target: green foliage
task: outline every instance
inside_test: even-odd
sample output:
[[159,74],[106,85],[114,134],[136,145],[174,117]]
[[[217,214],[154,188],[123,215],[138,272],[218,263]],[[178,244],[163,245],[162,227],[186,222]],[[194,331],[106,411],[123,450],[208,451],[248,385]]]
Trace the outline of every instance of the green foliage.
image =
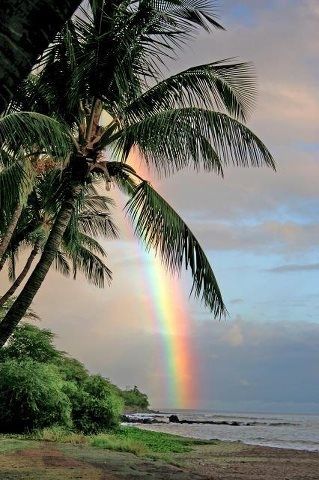
[[226,313],[226,308],[210,263],[196,238],[186,224],[170,205],[150,186],[148,182],[144,181],[137,186],[134,194],[126,206],[135,224],[135,232],[144,242],[148,249],[153,248],[156,252],[160,252],[164,263],[169,270],[179,272],[183,265],[191,270],[193,278],[193,290],[196,297],[202,297],[204,302],[216,316],[221,316]]
[[93,446],[98,448],[123,452],[128,452],[138,456],[146,456],[150,454],[150,451],[144,443],[130,438],[124,438],[123,436],[119,436],[115,434],[108,434],[102,433],[91,438],[90,443]]
[[133,386],[135,387],[131,389],[126,389],[121,391],[121,395],[125,403],[125,406],[130,407],[137,407],[144,410],[148,408],[149,404],[148,398],[146,394],[143,393],[138,390],[137,386]]
[[195,440],[164,433],[145,430],[132,427],[127,427],[125,428],[121,428],[112,433],[98,435],[92,438],[91,443],[95,447],[121,451],[128,451],[138,455],[144,455],[151,456],[159,454],[182,453],[190,451],[192,445],[205,442]]
[[65,381],[69,382],[73,382],[78,385],[89,377],[89,375],[83,364],[77,360],[63,355],[58,359],[57,363],[56,363],[59,369],[61,375]]
[[[17,328],[7,345],[0,352],[0,431],[7,432],[20,432],[37,429],[49,428],[41,433],[43,439],[51,439],[56,442],[60,438],[68,438],[70,434],[69,428],[75,430],[72,435],[77,432],[90,433],[96,433],[117,427],[123,410],[124,397],[127,405],[148,405],[147,396],[139,392],[136,386],[133,390],[123,392],[108,380],[99,375],[90,375],[82,363],[57,350],[54,345],[54,334],[48,330],[26,324]],[[72,438],[74,442],[81,443],[81,439]]]
[[118,436],[123,438],[142,442],[145,445],[153,452],[170,453],[170,452],[179,453],[190,451],[190,445],[194,444],[194,440],[181,437],[164,433],[145,430],[140,429],[132,427],[128,427],[124,428],[121,428],[117,434]]
[[43,363],[52,363],[56,361],[61,357],[61,354],[53,345],[54,334],[50,330],[44,329],[39,329],[38,327],[28,324],[23,324],[17,328],[10,338],[7,346],[3,350],[4,358],[15,359],[19,361],[23,361],[28,359]]
[[63,391],[63,382],[56,367],[52,365],[39,363],[32,360],[19,360],[14,359],[0,363],[0,429],[4,432],[18,432],[29,431],[37,428],[41,428],[55,424],[70,425],[71,404],[67,396]]
[[72,382],[67,383],[64,390],[70,399],[72,406],[72,418],[74,426],[76,429],[87,434],[100,432],[118,426],[123,409],[123,401],[114,391],[113,386],[105,379],[98,375],[94,375],[89,377],[79,386]]

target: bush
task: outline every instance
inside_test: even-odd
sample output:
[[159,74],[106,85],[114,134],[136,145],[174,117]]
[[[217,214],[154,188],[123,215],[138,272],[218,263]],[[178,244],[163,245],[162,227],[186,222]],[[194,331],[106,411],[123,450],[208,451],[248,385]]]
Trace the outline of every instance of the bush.
[[26,324],[17,328],[6,346],[0,350],[0,432],[19,432],[44,429],[42,433],[46,439],[53,438],[65,437],[65,426],[84,433],[98,433],[118,426],[124,405],[143,409],[148,406],[147,396],[134,387],[123,392],[108,380],[98,375],[90,376],[82,363],[55,348],[54,343],[54,334],[50,331]]
[[61,353],[53,346],[54,335],[50,330],[40,329],[38,327],[28,324],[24,324],[17,327],[13,334],[10,338],[7,346],[1,350],[3,360],[10,359],[16,359],[20,361],[30,359],[34,360],[41,363],[52,363],[56,361],[61,357]]
[[58,367],[62,377],[67,381],[76,382],[74,383],[80,384],[89,377],[89,375],[83,364],[77,360],[73,358],[64,355],[55,363]]
[[74,427],[78,430],[86,434],[95,433],[118,426],[123,409],[123,404],[122,400],[114,391],[110,383],[98,375],[94,375],[87,378],[80,387],[73,382],[69,382],[65,385],[64,390],[71,402],[72,406],[72,419]]
[[121,395],[124,400],[125,404],[125,406],[130,407],[136,407],[142,409],[147,409],[149,405],[149,403],[147,395],[143,393],[138,390],[137,386],[133,386],[135,387],[132,389],[128,389],[121,391]]
[[47,427],[55,424],[66,425],[70,425],[70,414],[71,410],[70,402],[67,396],[63,391],[63,382],[56,367],[52,365],[39,363],[32,360],[24,360],[19,362],[16,360],[8,360],[0,365],[0,430],[3,432],[19,432],[30,431],[34,429]]

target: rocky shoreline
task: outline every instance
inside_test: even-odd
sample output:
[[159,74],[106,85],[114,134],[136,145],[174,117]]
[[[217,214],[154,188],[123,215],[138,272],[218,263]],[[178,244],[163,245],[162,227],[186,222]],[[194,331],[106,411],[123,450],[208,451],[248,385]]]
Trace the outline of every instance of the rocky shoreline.
[[232,421],[228,421],[224,420],[220,421],[215,420],[180,420],[178,416],[174,414],[167,416],[167,417],[162,414],[157,414],[126,414],[122,416],[122,422],[126,423],[139,424],[162,424],[173,423],[178,424],[201,425],[199,424],[208,425],[217,425],[240,426],[258,426],[262,425],[277,426],[293,425],[291,423],[279,422],[274,422],[270,423],[257,421],[250,422]]

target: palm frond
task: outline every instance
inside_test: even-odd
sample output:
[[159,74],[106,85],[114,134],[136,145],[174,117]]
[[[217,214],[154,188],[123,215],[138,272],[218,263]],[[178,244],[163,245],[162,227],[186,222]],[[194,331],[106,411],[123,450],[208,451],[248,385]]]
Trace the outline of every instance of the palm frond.
[[213,313],[216,318],[226,314],[226,309],[215,276],[207,258],[196,238],[184,222],[168,203],[145,181],[136,187],[134,195],[127,204],[127,210],[135,225],[135,232],[143,241],[148,249],[152,248],[160,255],[165,267],[174,272],[179,272],[183,266],[191,269],[193,280],[193,291],[196,297],[201,297],[205,304]]
[[54,266],[56,270],[64,276],[67,277],[70,275],[70,267],[67,259],[65,253],[60,250],[56,252],[56,255],[54,261]]
[[0,203],[1,213],[2,217],[6,212],[10,214],[11,210],[15,207],[18,202],[23,202],[33,186],[33,176],[30,170],[28,162],[22,162],[18,161],[13,163],[2,169],[0,167]]
[[125,162],[133,146],[137,146],[147,165],[153,165],[159,173],[170,174],[183,168],[191,166],[197,170],[202,167],[206,170],[223,174],[223,166],[233,165],[245,167],[257,167],[266,166],[275,169],[274,161],[271,154],[261,140],[249,129],[245,125],[223,113],[197,108],[183,108],[157,113],[123,129],[112,137],[116,140],[115,150]]
[[10,113],[0,118],[0,146],[4,145],[9,149],[15,151],[21,147],[27,152],[31,154],[44,151],[46,153],[50,153],[56,156],[65,158],[71,152],[71,142],[66,129],[57,121],[45,115],[34,112],[17,112]]
[[93,212],[87,211],[82,211],[78,216],[78,220],[80,231],[88,234],[94,237],[98,236],[102,236],[108,238],[113,238],[113,239],[118,237],[118,230],[111,217],[109,212],[101,212],[97,211]]
[[100,288],[104,288],[105,281],[110,282],[112,278],[112,273],[110,269],[105,265],[103,261],[88,248],[83,245],[78,244],[76,248],[71,252],[70,257],[73,262],[73,276],[76,280],[78,270],[82,273],[90,283]]
[[256,91],[254,75],[252,65],[247,63],[226,63],[226,59],[218,62],[193,67],[169,77],[148,90],[124,109],[124,117],[135,121],[140,120],[152,114],[178,107],[190,107],[195,106],[226,112],[242,121],[246,121],[247,115],[254,104],[254,99]]

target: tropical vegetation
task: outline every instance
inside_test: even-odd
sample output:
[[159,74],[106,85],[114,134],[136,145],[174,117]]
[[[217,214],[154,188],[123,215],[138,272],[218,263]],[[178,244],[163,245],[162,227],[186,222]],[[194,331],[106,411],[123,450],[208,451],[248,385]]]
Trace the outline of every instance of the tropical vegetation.
[[[45,174],[57,178],[48,206],[51,216],[41,247],[41,256],[20,293],[0,324],[0,345],[4,345],[31,304],[51,266],[60,254],[66,237],[73,237],[68,245],[73,263],[75,218],[81,214],[80,204],[87,191],[103,181],[108,189],[114,184],[129,196],[127,209],[135,225],[135,232],[144,242],[147,249],[154,248],[170,271],[180,271],[182,267],[190,268],[193,279],[193,291],[216,316],[225,315],[226,309],[215,276],[206,256],[193,233],[169,204],[129,163],[132,153],[137,154],[150,170],[161,175],[170,175],[184,168],[201,169],[221,175],[227,165],[274,167],[273,158],[261,140],[244,125],[253,103],[255,90],[254,76],[250,64],[219,61],[193,67],[167,78],[163,77],[162,71],[168,60],[176,55],[198,29],[223,28],[217,21],[209,1],[197,0],[187,1],[121,0],[107,3],[103,0],[93,0],[72,19],[68,21],[42,56],[31,76],[21,84],[7,112],[7,117],[16,122],[24,112],[51,118],[63,138],[62,142],[40,135],[33,141],[31,151],[21,142],[18,147],[15,135],[3,136],[1,155],[2,169],[0,177],[4,214],[1,224],[2,243],[6,238],[5,259],[14,258],[15,247],[14,240],[23,208],[30,208],[39,179],[36,165],[44,159],[49,160],[50,168]],[[90,246],[101,232],[84,222],[78,229],[81,239],[88,233],[92,236]],[[105,205],[98,208],[97,215],[108,213],[109,202],[105,199]],[[67,148],[63,152],[47,151],[50,144]],[[25,168],[30,156],[31,169]],[[83,257],[80,263],[86,267],[87,261]],[[16,166],[22,181],[17,181]],[[25,183],[30,187],[21,189]]]
[[0,82],[1,86],[0,95],[0,113],[3,112],[14,95],[15,91],[21,80],[23,80],[31,70],[38,57],[54,38],[56,34],[72,14],[77,6],[80,4],[80,0],[43,0],[40,2],[32,0],[26,0],[22,2],[18,0],[2,0],[1,5],[2,20],[0,26],[1,47],[0,52]]
[[79,361],[56,349],[54,345],[54,335],[50,330],[42,329],[30,324],[22,324],[17,328],[7,344],[1,351],[0,358],[0,431],[6,433],[29,432],[45,428],[57,428],[67,431],[88,434],[103,432],[118,427],[123,409],[134,408],[138,405],[145,409],[148,405],[148,397],[137,388],[122,390],[101,375],[91,375]]

